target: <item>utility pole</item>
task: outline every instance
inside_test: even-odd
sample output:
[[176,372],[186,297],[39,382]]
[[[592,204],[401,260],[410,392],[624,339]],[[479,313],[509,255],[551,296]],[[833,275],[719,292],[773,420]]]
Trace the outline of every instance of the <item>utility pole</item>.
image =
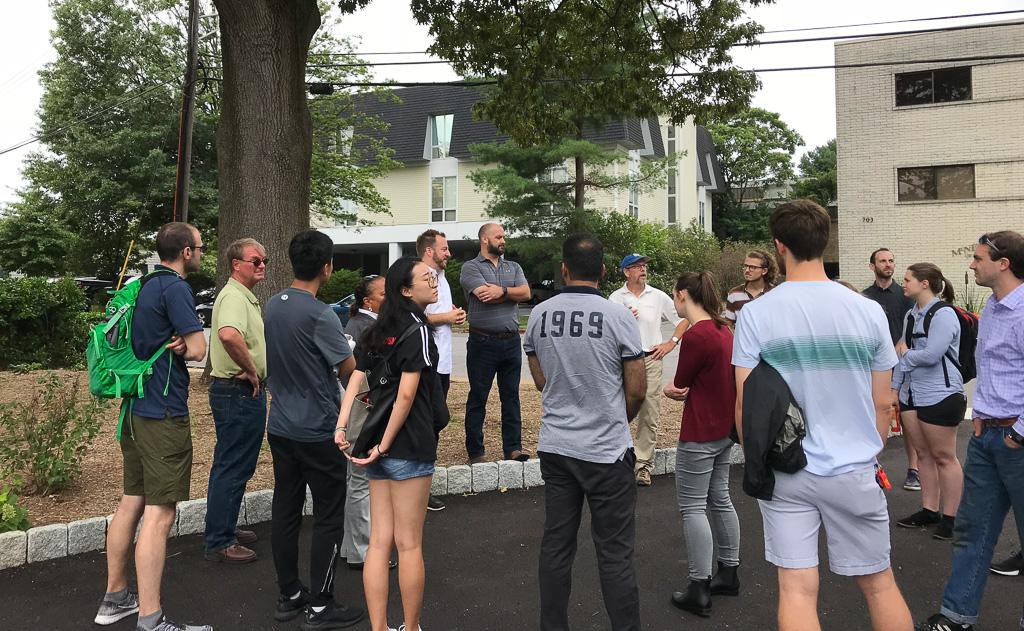
[[189,184],[192,149],[192,136],[195,98],[195,88],[197,68],[198,30],[199,17],[198,13],[197,0],[189,0],[188,19],[188,40],[187,63],[184,79],[179,134],[177,170],[173,215],[173,221],[188,222],[188,206]]

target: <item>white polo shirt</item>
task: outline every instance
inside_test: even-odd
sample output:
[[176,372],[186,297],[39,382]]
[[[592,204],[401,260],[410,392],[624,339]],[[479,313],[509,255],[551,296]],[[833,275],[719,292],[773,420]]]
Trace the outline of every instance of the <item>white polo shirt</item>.
[[664,292],[647,284],[639,297],[634,294],[624,285],[609,296],[609,301],[638,310],[637,321],[639,328],[642,348],[645,353],[651,351],[655,345],[662,343],[661,323],[663,319],[677,326],[681,319],[676,312],[673,300]]
[[[434,326],[433,337],[439,354],[437,369],[438,374],[450,375],[452,371],[452,327],[447,324]],[[454,307],[450,286],[442,270],[433,270],[438,282],[438,301],[425,309],[425,313],[429,315],[435,315],[449,312]]]

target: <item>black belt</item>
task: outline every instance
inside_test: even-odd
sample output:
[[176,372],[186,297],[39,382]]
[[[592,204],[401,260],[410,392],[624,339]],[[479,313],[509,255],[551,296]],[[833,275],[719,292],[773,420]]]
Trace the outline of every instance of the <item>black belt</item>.
[[649,357],[655,353],[654,349],[649,351],[644,351],[644,355],[645,357]]
[[1014,425],[1017,420],[1016,418],[992,419],[987,419],[975,418],[974,420],[980,421],[986,427],[1010,427]]
[[488,338],[501,339],[510,339],[519,335],[518,331],[512,333],[511,331],[498,333],[490,333],[481,331],[477,329],[470,328],[468,333]]
[[[252,384],[246,379],[239,377],[222,378],[218,377],[212,377],[212,380],[219,383],[237,385],[245,385],[251,387]],[[260,387],[264,387],[264,380],[260,380]]]

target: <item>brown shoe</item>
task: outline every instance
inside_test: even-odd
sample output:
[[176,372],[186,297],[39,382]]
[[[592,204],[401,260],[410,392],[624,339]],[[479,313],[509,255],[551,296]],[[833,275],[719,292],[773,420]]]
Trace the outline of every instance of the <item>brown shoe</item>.
[[644,487],[651,486],[652,482],[650,471],[646,468],[642,468],[636,472],[636,485]]
[[234,533],[237,541],[237,543],[248,546],[258,541],[258,538],[255,532],[248,530],[240,529],[236,529]]
[[254,551],[239,544],[234,544],[223,549],[215,551],[207,551],[204,558],[209,561],[214,561],[232,564],[243,564],[252,562],[257,560],[257,555]]
[[470,457],[468,460],[468,464],[470,465],[487,462],[486,455],[479,455],[481,456]]
[[514,450],[506,455],[506,460],[510,460],[514,461],[525,462],[531,458],[531,454],[524,452],[520,450]]

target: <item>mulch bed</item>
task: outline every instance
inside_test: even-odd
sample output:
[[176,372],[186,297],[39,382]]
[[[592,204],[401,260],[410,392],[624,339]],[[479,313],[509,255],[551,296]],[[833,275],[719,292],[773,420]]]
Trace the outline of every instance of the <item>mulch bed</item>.
[[[61,493],[47,496],[30,496],[23,498],[33,526],[65,522],[112,513],[121,497],[122,464],[119,446],[114,439],[118,409],[112,405],[104,418],[100,432],[88,450],[82,464],[82,473],[72,486]],[[201,370],[192,370],[190,401],[194,452],[191,488],[191,498],[205,498],[215,440],[215,431],[208,401],[206,384],[201,382]],[[463,423],[468,384],[465,380],[452,379],[449,403],[452,415],[451,424],[442,434],[438,450],[437,465],[466,464]],[[522,434],[523,450],[536,453],[541,412],[540,395],[532,385],[524,382],[520,393],[523,425]],[[38,380],[42,372],[23,373],[0,372],[0,403],[30,400],[39,387]],[[490,396],[484,433],[487,456],[493,460],[501,459],[500,403],[495,385]],[[682,403],[662,398],[659,447],[671,447],[676,445],[682,409]],[[249,491],[274,488],[270,447],[264,442],[256,472],[247,487]],[[82,396],[88,396],[86,372],[56,371],[68,382],[78,379]]]

